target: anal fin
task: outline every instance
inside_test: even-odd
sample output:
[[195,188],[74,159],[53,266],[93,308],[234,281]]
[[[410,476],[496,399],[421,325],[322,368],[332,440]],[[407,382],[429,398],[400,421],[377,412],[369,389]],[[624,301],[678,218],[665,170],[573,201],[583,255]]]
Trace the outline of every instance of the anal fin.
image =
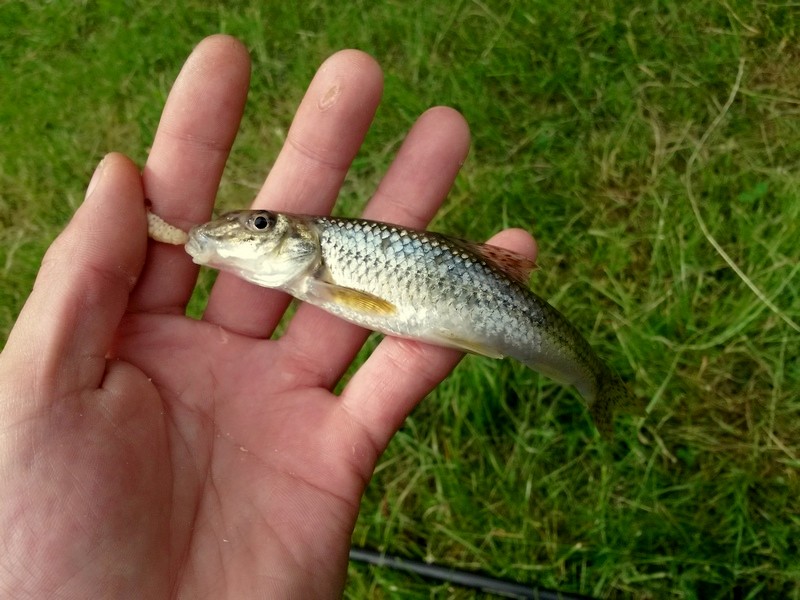
[[468,353],[475,354],[497,359],[504,358],[504,355],[496,350],[487,346],[476,340],[470,340],[446,330],[440,330],[435,334],[426,336],[426,340],[431,342],[458,349]]

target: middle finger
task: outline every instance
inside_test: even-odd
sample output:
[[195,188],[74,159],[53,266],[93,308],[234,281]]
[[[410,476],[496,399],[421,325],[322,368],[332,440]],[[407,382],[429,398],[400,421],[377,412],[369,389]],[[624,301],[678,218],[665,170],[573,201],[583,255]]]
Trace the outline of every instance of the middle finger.
[[[334,54],[321,65],[310,85],[298,109],[282,149],[252,207],[308,214],[326,214],[330,212],[347,171],[365,136],[379,102],[382,91],[382,74],[379,66],[368,54],[354,50],[345,50]],[[220,273],[210,295],[204,319],[236,332],[255,337],[270,337],[291,299],[284,293],[257,287],[227,273]]]
[[[396,158],[364,212],[364,217],[419,229],[426,226],[447,195],[469,149],[469,129],[462,116],[456,110],[438,106],[424,113],[411,129]],[[353,359],[369,334],[367,330],[342,320],[311,305],[301,304],[280,342],[292,351],[288,354],[293,361],[316,366],[317,381],[310,383],[308,370],[303,371],[304,385],[318,385],[329,388],[333,386]]]

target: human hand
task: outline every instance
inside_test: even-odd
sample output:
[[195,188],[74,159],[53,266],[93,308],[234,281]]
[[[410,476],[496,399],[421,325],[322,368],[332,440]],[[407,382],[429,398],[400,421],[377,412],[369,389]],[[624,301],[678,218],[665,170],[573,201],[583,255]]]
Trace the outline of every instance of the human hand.
[[[0,591],[13,597],[149,597],[225,598],[338,596],[344,584],[349,543],[361,495],[379,456],[410,410],[456,365],[458,352],[394,338],[385,338],[337,398],[331,391],[365,340],[367,332],[308,305],[301,305],[281,339],[269,340],[288,304],[289,298],[220,273],[201,321],[183,315],[198,271],[181,249],[146,241],[145,197],[151,200],[154,212],[184,228],[209,218],[220,177],[242,114],[249,77],[248,52],[231,37],[213,36],[197,46],[172,89],[143,174],[123,155],[109,154],[97,170],[83,205],[46,255],[33,290],[0,358],[0,525],[4,547],[0,557]],[[377,106],[383,83],[374,60],[357,51],[343,51],[329,58],[319,70],[299,108],[283,149],[254,203],[258,207],[315,214],[328,213]],[[364,213],[365,217],[423,228],[445,196],[468,150],[469,134],[463,119],[453,110],[436,107],[419,118]],[[536,248],[527,233],[508,230],[492,242],[532,256]]]

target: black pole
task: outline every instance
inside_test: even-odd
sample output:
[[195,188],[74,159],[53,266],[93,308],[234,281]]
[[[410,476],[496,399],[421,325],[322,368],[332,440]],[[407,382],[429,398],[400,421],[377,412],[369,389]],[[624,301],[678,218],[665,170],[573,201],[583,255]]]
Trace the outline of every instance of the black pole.
[[542,588],[536,588],[522,584],[518,582],[451,568],[415,560],[405,559],[368,549],[354,546],[350,550],[350,560],[382,567],[387,567],[400,571],[409,572],[429,579],[456,584],[461,586],[511,598],[542,600],[593,600],[591,597]]

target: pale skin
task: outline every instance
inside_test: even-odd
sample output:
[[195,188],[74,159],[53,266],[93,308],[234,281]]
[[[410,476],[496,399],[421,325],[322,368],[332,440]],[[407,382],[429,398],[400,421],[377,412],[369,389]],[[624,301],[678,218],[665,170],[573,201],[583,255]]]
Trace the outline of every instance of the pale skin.
[[[192,53],[172,89],[143,171],[119,153],[106,156],[95,174],[83,205],[47,252],[33,290],[0,357],[0,594],[4,597],[113,598],[320,598],[340,596],[345,582],[349,544],[362,494],[379,456],[412,408],[454,368],[461,355],[454,351],[392,338],[384,339],[338,397],[330,393],[369,333],[310,306],[301,306],[281,339],[269,340],[289,301],[287,296],[220,274],[201,321],[183,316],[198,270],[181,248],[147,241],[146,197],[156,213],[183,229],[210,218],[219,180],[239,123],[250,76],[246,49],[230,37],[216,36],[204,40]],[[296,114],[284,146],[254,203],[254,207],[314,214],[329,212],[379,103],[383,76],[374,60],[359,51],[340,51],[327,60],[315,76]],[[467,153],[470,135],[461,115],[441,106],[425,112],[414,124],[363,216],[423,228],[444,199]],[[535,258],[535,243],[525,232],[509,229],[490,241]]]

